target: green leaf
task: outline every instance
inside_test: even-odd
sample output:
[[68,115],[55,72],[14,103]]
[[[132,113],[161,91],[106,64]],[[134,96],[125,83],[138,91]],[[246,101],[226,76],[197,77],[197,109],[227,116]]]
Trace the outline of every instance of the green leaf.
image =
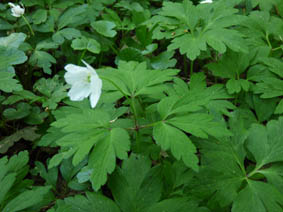
[[[271,48],[272,48],[270,42],[271,35],[278,40],[280,40],[280,36],[281,36],[283,31],[282,30],[283,24],[281,19],[277,17],[273,16],[270,15],[269,12],[265,11],[260,11],[256,10],[251,12],[251,14],[240,23],[243,27],[244,28],[240,30],[247,36],[247,40],[250,45],[256,48],[258,48],[258,46],[265,46]],[[269,0],[271,1],[264,1],[267,2],[271,2],[274,0]]]
[[266,164],[274,162],[278,162],[282,161],[281,155],[283,151],[283,147],[282,143],[283,137],[282,131],[283,123],[283,119],[281,116],[278,121],[275,120],[269,121],[266,127],[256,124],[252,126],[247,142],[247,147],[251,153],[252,153],[256,160],[257,164],[257,168],[259,168]]
[[158,44],[154,43],[148,45],[144,48],[146,49],[142,51],[143,56],[144,55],[147,55],[152,53],[158,48]]
[[[222,207],[229,206],[232,202],[232,211],[236,212],[245,211],[261,211],[265,212],[274,211],[282,211],[283,194],[278,191],[282,191],[282,185],[281,181],[282,173],[282,163],[276,163],[282,161],[281,155],[282,153],[282,135],[281,135],[283,119],[281,118],[277,121],[273,120],[267,123],[267,127],[257,124],[253,124],[249,131],[246,130],[255,120],[246,121],[251,118],[242,112],[245,111],[236,111],[241,113],[233,117],[230,126],[235,134],[235,136],[228,140],[210,140],[206,141],[202,140],[198,141],[201,150],[202,158],[202,164],[200,172],[198,175],[199,181],[192,189],[193,193],[202,198],[210,198],[217,202]],[[246,169],[245,164],[247,160],[246,157],[251,158],[257,164]],[[248,148],[248,155],[245,149]]]
[[[36,125],[41,124],[43,123],[45,118],[48,117],[49,113],[46,111],[42,111],[40,107],[36,106],[33,106],[30,113],[24,120],[25,123],[31,125]],[[48,110],[48,108],[44,109],[47,110]]]
[[102,195],[102,194],[86,192],[86,196],[81,195],[77,195],[73,197],[71,197],[65,198],[63,203],[57,204],[59,205],[56,211],[57,212],[63,211],[74,212],[83,212],[98,211],[119,212],[120,212],[120,210],[114,202],[110,199]]
[[16,142],[23,138],[25,140],[29,141],[33,141],[40,137],[40,135],[35,132],[37,128],[35,127],[27,127],[17,131],[11,135],[4,138],[5,139],[0,140],[0,153],[3,154]]
[[147,95],[152,97],[159,98],[164,96],[163,91],[165,89],[164,84],[168,81],[172,80],[174,76],[180,71],[175,69],[159,70],[147,70],[146,63],[128,62],[120,61],[117,71],[116,69],[105,69],[101,72],[100,72],[103,77],[108,79],[103,81],[109,85],[109,90],[116,90],[118,89],[108,82],[106,81],[111,81],[115,83],[124,93],[130,96],[134,96],[136,97],[140,95]]
[[220,123],[213,121],[213,116],[206,114],[198,113],[194,113],[194,114],[179,116],[172,118],[167,120],[167,123],[169,123],[185,131],[185,132],[190,133],[195,136],[197,137],[204,138],[208,138],[208,135],[211,135],[215,137],[223,137],[231,135],[229,131]]
[[141,51],[135,48],[131,47],[127,48],[125,48],[120,51],[118,55],[119,60],[128,61],[134,61],[141,62],[145,61],[145,57],[143,56]]
[[228,80],[226,85],[227,89],[230,94],[237,93],[239,93],[241,90],[241,85],[239,81],[240,80],[231,79],[229,80]]
[[268,182],[275,186],[282,194],[283,192],[283,180],[282,182],[283,176],[283,168],[282,164],[273,164],[271,167],[259,170],[258,172],[266,177]]
[[60,17],[58,21],[58,28],[59,30],[67,26],[70,26],[74,24],[80,24],[83,20],[85,17],[83,14],[86,12],[87,6],[85,3],[84,5],[76,6],[77,7],[68,8]]
[[[221,114],[229,115],[228,109],[235,109],[235,106],[230,102],[226,99],[230,98],[223,86],[219,84],[214,84],[213,86],[207,87],[206,82],[205,75],[202,73],[196,73],[191,77],[189,85],[180,79],[174,79],[175,84],[173,86],[172,91],[167,88],[167,92],[171,95],[173,99],[169,100],[169,99],[164,98],[161,102],[165,101],[162,107],[167,111],[164,117],[162,114],[162,118],[171,114],[179,113],[184,112],[195,112],[201,110],[201,108],[205,108],[213,113],[217,112]],[[172,108],[166,107],[166,104],[170,104]],[[178,96],[178,98],[175,97]]]
[[218,63],[211,63],[207,65],[208,69],[210,69],[212,72],[214,76],[223,77],[221,78],[235,79],[246,70],[250,63],[251,58],[252,60],[253,55],[249,54],[241,54],[230,51],[224,55]]
[[39,24],[44,23],[47,19],[47,10],[41,9],[37,10],[36,10],[32,16],[33,22],[33,23],[38,25]]
[[100,34],[106,37],[113,37],[118,33],[112,29],[116,27],[116,24],[110,21],[100,20],[101,21],[96,21],[92,23],[91,24],[91,25],[93,28],[94,29]]
[[[28,162],[28,152],[24,151],[12,156],[8,161],[7,156],[0,158],[0,170],[1,168],[0,177],[0,184],[1,188],[0,201],[0,207],[2,212],[21,211],[31,207],[42,202],[46,196],[50,189],[50,187],[34,187],[30,190],[28,190],[28,186],[31,184],[22,179],[26,176],[28,168],[27,164]],[[47,204],[50,202],[46,202]]]
[[23,33],[13,33],[8,36],[6,37],[1,37],[0,40],[0,46],[8,48],[8,47],[11,48],[17,48],[23,43],[26,38],[26,35]]
[[82,37],[80,38],[76,38],[76,39],[72,41],[71,47],[75,50],[87,50],[95,54],[96,54],[100,53],[101,49],[100,43],[99,43],[95,40],[90,38]]
[[57,8],[62,9],[68,8],[76,4],[82,4],[85,2],[82,0],[72,0],[65,2],[67,1],[58,0],[60,1],[50,0],[54,2],[52,2],[53,7]]
[[201,51],[205,51],[207,48],[206,43],[204,38],[200,37],[198,37],[196,38],[189,34],[190,35],[181,36],[176,38],[172,40],[172,43],[168,46],[168,50],[171,51],[177,49],[179,49],[181,54],[183,55],[186,54],[186,55],[190,60],[194,60],[200,55]]
[[243,212],[247,211],[254,212],[276,212],[283,211],[282,207],[281,206],[283,202],[283,197],[282,193],[279,193],[277,189],[271,185],[258,181],[254,181],[248,180],[248,184],[245,189],[244,189],[240,192],[238,197],[236,198],[232,208],[232,212]]
[[50,54],[48,52],[36,50],[32,55],[29,60],[29,62],[31,65],[38,66],[38,67],[43,68],[44,73],[49,74],[49,76],[52,72],[50,68],[52,65],[52,63],[56,63],[56,59]]
[[239,80],[233,79],[229,79],[226,84],[226,87],[229,94],[238,93],[242,90],[247,91],[249,90],[250,85],[249,81],[242,79],[237,79]]
[[39,79],[34,85],[34,90],[39,92],[45,97],[41,98],[42,106],[44,107],[48,107],[48,109],[56,109],[57,106],[59,102],[63,100],[66,96],[67,98],[67,91],[66,93],[67,88],[65,84],[64,86],[63,83],[61,83],[58,76],[55,76],[55,77],[47,79],[43,78]]
[[77,38],[81,36],[81,32],[78,30],[74,28],[65,28],[59,31],[54,34],[53,34],[52,38],[56,43],[61,44],[63,43],[65,39],[70,40],[74,39],[72,38]]
[[45,181],[45,185],[50,185],[54,188],[52,189],[56,189],[56,186],[58,178],[58,169],[55,167],[47,171],[43,163],[39,162],[40,161],[35,161],[35,169],[36,173],[40,173],[39,174]]
[[8,212],[12,211],[17,212],[15,211],[20,211],[29,207],[33,206],[38,203],[39,203],[43,200],[44,200],[46,194],[49,192],[50,188],[51,187],[37,187],[31,190],[25,191],[13,199],[4,207],[3,212]]
[[37,50],[43,50],[41,49],[47,50],[52,49],[56,49],[58,48],[58,44],[49,40],[46,40],[42,41],[38,43],[37,42],[36,49]]
[[281,100],[277,106],[275,112],[275,114],[282,114],[283,112],[283,99],[281,99]]
[[48,169],[50,169],[57,166],[61,163],[62,163],[63,160],[68,159],[75,153],[76,149],[75,150],[71,149],[67,150],[69,151],[64,151],[60,152],[52,157],[49,162],[48,167]]
[[259,122],[268,121],[273,113],[274,113],[278,100],[276,99],[261,99],[258,95],[254,95],[253,97],[254,109],[258,118]]
[[85,37],[81,37],[83,38],[78,38],[72,41],[72,43],[71,47],[75,50],[82,50],[87,49],[88,39]]
[[1,170],[0,176],[0,180],[2,180],[4,176],[10,173],[17,173],[17,174],[21,173],[22,169],[26,167],[27,164],[29,159],[27,151],[22,151],[17,154],[13,155],[8,161],[7,156],[1,158],[0,161],[0,167],[2,171]]
[[5,92],[19,91],[22,90],[22,86],[19,84],[18,80],[12,78],[16,75],[15,74],[7,72],[1,72],[0,70],[0,90],[4,91]]
[[100,48],[100,42],[99,44],[96,40],[92,39],[89,39],[87,47],[87,50],[95,54],[99,54],[101,49]]
[[12,174],[5,175],[7,176],[3,178],[5,179],[1,179],[1,184],[0,182],[1,187],[0,200],[0,206],[3,201],[5,197],[5,196],[11,188],[14,183],[16,179],[16,174],[14,173],[10,173]]
[[176,128],[169,125],[165,123],[160,123],[156,125],[155,125],[153,129],[153,136],[156,141],[158,145],[160,145],[163,150],[168,151],[166,150],[171,150],[172,153],[174,157],[178,160],[182,159],[186,165],[196,171],[198,170],[198,159],[196,155],[195,156],[196,150],[195,146],[192,143],[188,136],[181,131]]
[[0,30],[11,30],[13,27],[13,25],[9,24],[7,21],[0,19]]
[[251,53],[249,54],[243,54],[237,53],[230,51],[228,51],[221,59],[219,62],[215,63],[211,63],[207,65],[208,69],[212,71],[213,75],[218,77],[231,79],[227,81],[226,86],[230,94],[237,93],[239,93],[242,89],[246,91],[248,91],[249,87],[249,82],[243,79],[240,79],[240,75],[246,71],[246,70],[249,66],[254,56],[255,55]]
[[[210,198],[219,203],[221,207],[229,206],[237,196],[240,188],[245,177],[245,171],[243,174],[243,158],[241,149],[234,145],[231,140],[212,140],[212,139],[208,141],[201,140],[199,143],[200,145],[200,149],[202,156],[201,165],[200,171],[198,175],[198,180],[192,189],[192,193],[201,198]],[[238,142],[241,140],[237,140]]]
[[91,181],[94,189],[99,190],[101,186],[105,184],[107,179],[107,175],[113,172],[115,168],[116,162],[116,157],[122,160],[127,158],[127,153],[130,149],[130,142],[128,133],[124,129],[118,128],[113,128],[110,132],[105,138],[104,140],[99,142],[96,146],[94,150],[91,154],[89,160],[89,167],[93,168],[93,172],[91,176]]
[[4,117],[8,119],[6,120],[12,120],[21,119],[29,115],[30,114],[31,106],[28,104],[24,102],[18,103],[16,108],[17,109],[11,108],[6,109],[3,113]]
[[[56,14],[54,18],[54,15],[52,14],[47,17],[47,19],[44,23],[37,25],[33,25],[34,32],[35,31],[46,33],[49,32],[51,33],[54,33],[55,29],[55,18],[57,19],[57,18]],[[54,10],[51,10],[50,13],[54,13]]]
[[37,101],[39,97],[37,96],[33,93],[27,90],[23,90],[19,91],[15,91],[14,90],[13,95],[9,96],[3,103],[5,105],[9,105],[14,104],[21,100],[24,100]]
[[[1,58],[0,65],[0,71],[5,71],[10,69],[11,71],[11,66],[14,65],[16,65],[24,63],[27,59],[27,57],[23,51],[18,50],[14,48],[8,48],[0,46],[0,54]],[[12,69],[13,71],[13,68]]]
[[204,207],[198,207],[198,206],[197,202],[194,201],[187,198],[175,197],[176,198],[166,199],[154,205],[145,211],[148,212],[161,212],[159,211],[166,212],[176,212],[185,211],[204,212],[209,212],[209,210]]
[[144,156],[138,155],[132,153],[130,157],[123,162],[122,167],[117,169],[111,176],[109,180],[109,186],[111,190],[115,200],[123,212],[124,211],[143,211],[151,205],[157,202],[161,198],[162,185],[161,170],[159,166],[151,168],[151,164],[150,159]]
[[207,51],[208,47],[209,46],[220,53],[225,53],[228,47],[234,51],[239,52],[248,52],[243,35],[231,27],[239,23],[242,17],[236,15],[237,10],[233,8],[234,4],[225,4],[221,2],[218,3],[205,5],[201,4],[194,6],[191,1],[185,0],[181,3],[174,2],[164,2],[162,9],[157,16],[154,16],[149,22],[153,28],[153,35],[158,39],[164,39],[162,38],[172,39],[171,43],[168,47],[168,50],[172,50],[179,49],[181,54],[185,54],[190,60],[194,60],[200,55],[202,51]]
[[27,36],[23,33],[12,33],[12,34],[6,37],[1,37],[0,40],[0,55],[1,59],[0,64],[0,71],[13,70],[12,65],[15,65],[24,63],[27,59],[26,54],[22,51],[18,50],[19,46],[23,43],[26,37]]
[[136,28],[136,35],[139,42],[141,43],[142,47],[148,49],[142,54],[148,54],[148,52],[153,52],[156,48],[157,50],[158,45],[156,44],[152,44],[152,32],[148,30],[146,26],[143,25]]
[[283,96],[283,80],[273,77],[270,77],[263,79],[262,82],[257,83],[255,87],[254,88],[254,92],[257,94],[261,94],[260,97],[263,98],[271,98],[281,96]]
[[172,58],[174,56],[174,52],[172,51],[166,51],[162,53],[155,57],[151,58],[151,65],[154,69],[161,70],[174,67],[176,65],[177,61],[176,59]]
[[[206,138],[210,135],[217,137],[226,137],[231,135],[224,124],[219,121],[214,120],[214,116],[201,112],[202,108],[206,106],[210,103],[215,104],[218,98],[225,97],[225,93],[222,93],[218,86],[208,88],[199,86],[203,78],[196,78],[202,75],[196,75],[192,78],[191,85],[191,89],[181,93],[179,97],[176,94],[166,98],[163,98],[157,106],[157,109],[161,117],[162,121],[172,125],[185,131],[186,132],[198,137]],[[198,81],[198,85],[194,84]],[[199,88],[196,90],[194,89]]]
[[166,16],[173,17],[180,20],[188,25],[190,29],[194,29],[196,25],[199,20],[199,18],[197,14],[197,8],[193,6],[192,2],[186,0],[181,3],[165,2],[164,2],[162,10],[160,13],[162,15]]
[[274,58],[270,58],[270,57],[268,58],[264,58],[263,62],[268,66],[270,71],[274,73],[280,77],[283,78],[283,74],[282,72],[283,66],[283,62],[281,60]]
[[[95,190],[99,190],[101,186],[105,184],[108,175],[114,171],[117,157],[122,160],[127,158],[127,152],[130,148],[130,139],[127,131],[121,128],[111,127],[111,120],[116,119],[126,111],[124,110],[118,113],[114,108],[108,108],[107,112],[101,109],[91,110],[88,104],[81,109],[73,107],[62,107],[56,110],[55,116],[57,121],[53,122],[48,135],[44,136],[42,141],[53,142],[62,147],[62,151],[51,159],[49,165],[49,169],[61,163],[63,159],[67,159],[73,155],[73,165],[77,165],[89,155],[88,168],[93,171],[90,179]],[[81,141],[78,143],[78,139]]]
[[261,10],[264,10],[269,11],[273,8],[272,7],[280,3],[280,0],[272,0],[268,1],[262,0],[251,0],[252,6],[253,8],[257,6],[259,6]]
[[30,6],[38,5],[42,7],[44,7],[44,0],[23,0],[23,4],[27,7],[32,7]]

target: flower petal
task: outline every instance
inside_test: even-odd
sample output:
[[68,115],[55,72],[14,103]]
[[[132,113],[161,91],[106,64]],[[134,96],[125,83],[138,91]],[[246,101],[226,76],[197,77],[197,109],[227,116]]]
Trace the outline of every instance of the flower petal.
[[91,79],[91,92],[90,99],[91,107],[94,108],[97,104],[101,95],[102,89],[102,80],[97,76],[92,76]]
[[11,7],[16,7],[16,5],[10,2],[7,4]]
[[87,63],[83,60],[82,61],[86,66],[89,71],[93,74],[97,75],[97,74],[94,68]]
[[88,76],[90,73],[88,69],[84,67],[77,66],[72,64],[70,64],[65,66],[65,70],[67,70],[67,71],[64,76],[66,82],[71,85],[79,82],[82,83],[86,81]]
[[68,95],[72,101],[80,101],[89,96],[91,92],[90,85],[90,83],[77,83],[75,84],[71,87],[71,88],[68,93]]

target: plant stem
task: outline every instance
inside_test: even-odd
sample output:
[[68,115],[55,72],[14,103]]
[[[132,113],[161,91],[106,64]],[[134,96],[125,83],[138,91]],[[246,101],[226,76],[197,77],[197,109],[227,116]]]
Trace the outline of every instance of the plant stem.
[[101,76],[100,77],[100,78],[109,82],[120,92],[124,95],[122,96],[126,96],[124,97],[129,101],[131,109],[133,112],[134,117],[135,121],[135,125],[137,120],[137,115],[135,107],[133,100],[133,97],[130,99],[126,93],[121,89],[120,88],[115,82],[108,78]]
[[280,47],[277,47],[271,50],[274,51],[278,51],[276,50],[282,49],[283,51],[283,47],[282,46],[278,46]]
[[110,47],[117,56],[119,54],[118,50],[116,50],[111,44]]
[[266,34],[265,38],[266,36],[266,40],[267,42],[269,47],[272,49],[272,46],[269,39],[269,34],[267,32]]
[[257,166],[254,170],[249,173],[247,177],[249,178],[253,176],[253,175],[257,173],[262,166],[263,165],[258,165],[260,166]]
[[117,90],[121,92],[125,97],[126,99],[130,101],[128,95],[121,90],[117,84],[110,79],[102,76],[99,76],[100,78],[109,82],[116,88],[117,88]]
[[162,122],[165,122],[163,120],[161,121],[159,121],[145,125],[141,125],[139,128],[145,128],[152,127]]
[[[188,68],[186,55],[184,55],[183,58],[184,68],[184,72],[187,73],[188,71]],[[188,72],[188,77],[189,77],[189,73]]]
[[191,78],[193,74],[193,70],[194,66],[193,68],[194,64],[194,60],[191,60],[190,67],[190,76]]
[[103,56],[103,52],[102,51],[100,55],[98,67],[100,67],[102,63]]
[[26,23],[27,24],[30,31],[33,37],[35,35],[33,30],[30,24],[27,19],[26,19],[24,15],[22,15],[23,18]]
[[132,108],[134,117],[134,121],[136,128],[138,127],[137,118],[138,115],[137,114],[136,106],[135,105],[135,100],[134,102],[135,98],[136,97],[131,97],[131,103],[130,103]]
[[85,54],[87,50],[88,49],[84,49],[79,59],[78,64],[80,64],[85,55]]

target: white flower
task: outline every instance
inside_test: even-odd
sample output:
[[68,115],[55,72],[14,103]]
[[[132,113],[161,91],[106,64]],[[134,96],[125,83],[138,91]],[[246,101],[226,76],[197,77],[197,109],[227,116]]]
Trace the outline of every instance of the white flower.
[[102,81],[99,77],[94,69],[88,64],[84,61],[82,61],[86,66],[87,67],[76,66],[78,65],[69,64],[65,66],[65,70],[67,71],[64,76],[66,82],[72,86],[68,93],[68,95],[72,101],[80,101],[89,96],[90,96],[90,100],[91,106],[93,109],[95,107],[100,97],[101,93],[102,85]]
[[205,1],[201,1],[200,4],[213,3],[213,0],[203,0]]
[[9,2],[8,4],[11,8],[12,15],[11,13],[11,15],[15,17],[20,17],[24,14],[25,10],[24,6],[23,9],[21,6],[13,4],[14,3]]

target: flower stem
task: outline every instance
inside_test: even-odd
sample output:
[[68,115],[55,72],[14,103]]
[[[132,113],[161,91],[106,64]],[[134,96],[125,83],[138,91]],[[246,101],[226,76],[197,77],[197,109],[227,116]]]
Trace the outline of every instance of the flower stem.
[[84,49],[79,59],[78,64],[81,63],[81,62],[83,59],[87,50],[88,49]]
[[27,24],[30,31],[33,37],[35,35],[33,30],[30,24],[27,19],[26,19],[24,15],[22,15],[23,18],[26,23]]

